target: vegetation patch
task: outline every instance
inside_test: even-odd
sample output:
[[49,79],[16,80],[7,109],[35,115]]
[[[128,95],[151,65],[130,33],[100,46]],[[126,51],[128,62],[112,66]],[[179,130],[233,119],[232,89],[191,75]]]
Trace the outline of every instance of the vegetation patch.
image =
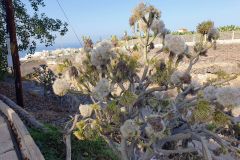
[[[59,129],[51,125],[47,125],[45,126],[49,129],[45,133],[39,130],[35,129],[29,128],[29,131],[31,135],[41,151],[43,155],[46,160],[61,160],[65,159],[65,146],[63,138],[63,135]],[[114,155],[112,151],[107,145],[101,138],[97,138],[93,140],[76,140],[75,136],[72,136],[72,159],[74,160],[78,160],[82,159],[87,160],[91,160],[95,159],[102,160],[114,160],[118,159]]]

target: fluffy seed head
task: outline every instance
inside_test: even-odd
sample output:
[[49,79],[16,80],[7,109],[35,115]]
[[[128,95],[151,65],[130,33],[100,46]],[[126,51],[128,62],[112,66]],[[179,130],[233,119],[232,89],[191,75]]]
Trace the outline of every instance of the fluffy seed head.
[[104,100],[105,97],[108,96],[108,95],[111,91],[111,89],[109,81],[106,79],[104,78],[99,81],[94,89],[93,94],[94,98],[95,98],[100,101]]
[[184,75],[184,72],[176,70],[177,71],[174,71],[170,78],[170,80],[173,84],[177,85],[181,83],[183,81],[181,80]]
[[97,67],[100,66],[104,65],[109,62],[110,59],[113,55],[113,53],[111,49],[112,49],[112,45],[111,42],[105,41],[101,41],[103,42],[98,43],[95,48],[91,51],[91,63],[95,66]]
[[155,34],[163,34],[165,30],[165,25],[163,21],[156,19],[154,19],[150,27],[150,28],[154,33]]
[[93,109],[90,105],[84,105],[80,104],[79,108],[80,114],[84,117],[82,118],[90,117],[92,115]]
[[183,39],[181,37],[177,36],[167,35],[165,39],[165,47],[169,49],[169,51],[177,55],[182,54],[185,52],[186,48],[187,48],[185,43]]
[[240,117],[240,103],[237,107],[236,105],[232,110],[231,108],[231,113],[233,117]]
[[53,90],[56,95],[60,96],[64,96],[68,91],[70,87],[70,86],[69,82],[68,84],[66,80],[62,79],[56,79],[54,82],[52,88],[53,86]]
[[208,39],[209,41],[216,40],[218,39],[220,35],[218,29],[214,27],[212,27],[208,32]]

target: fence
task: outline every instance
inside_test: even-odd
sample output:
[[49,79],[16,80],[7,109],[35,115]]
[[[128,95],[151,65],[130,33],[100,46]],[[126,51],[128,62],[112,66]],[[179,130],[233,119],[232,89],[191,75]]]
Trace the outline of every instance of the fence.
[[[220,37],[217,41],[218,44],[229,44],[240,43],[240,31],[231,31],[227,32],[220,32]],[[196,42],[200,40],[200,34],[196,33],[194,34],[180,35],[176,35],[174,36],[179,36],[183,38],[187,44],[191,46],[195,44],[195,42]],[[161,39],[157,38],[156,38],[154,42],[157,45],[154,47],[160,47],[161,45]],[[131,39],[128,44],[128,45],[132,46],[137,43],[138,40],[136,39]],[[205,38],[206,40],[206,37]]]
[[[240,39],[240,31],[231,31],[229,32],[220,32],[220,36],[219,40],[233,40]],[[194,42],[199,41],[200,37],[200,34],[199,34],[195,33],[197,34],[181,35],[181,36],[185,41],[186,42]]]

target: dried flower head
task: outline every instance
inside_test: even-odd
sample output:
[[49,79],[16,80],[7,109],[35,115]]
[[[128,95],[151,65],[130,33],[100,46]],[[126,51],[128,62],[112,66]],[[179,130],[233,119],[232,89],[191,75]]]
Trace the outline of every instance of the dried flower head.
[[151,5],[147,7],[146,10],[147,13],[152,14],[153,18],[160,18],[161,14],[161,13],[158,9]]
[[56,95],[60,96],[64,96],[68,91],[70,87],[70,86],[69,82],[68,84],[66,80],[62,79],[56,79],[53,84],[53,90]]
[[217,40],[218,39],[220,35],[218,29],[214,27],[212,27],[208,32],[208,41]]
[[186,74],[184,72],[180,71],[174,71],[172,75],[171,76],[170,80],[173,84],[177,85],[183,82],[183,79]]
[[165,25],[163,21],[156,19],[154,19],[150,27],[150,28],[154,33],[154,34],[158,35],[156,34],[160,34],[160,35],[164,33],[165,29]]
[[135,136],[140,135],[140,128],[136,123],[134,120],[130,119],[128,120],[126,120],[122,126],[120,128],[121,133],[124,138],[130,138]]
[[130,26],[134,26],[137,20],[135,16],[131,16],[129,19],[129,22]]
[[234,107],[234,108],[231,109],[231,113],[233,117],[240,117],[240,103],[239,105]]
[[95,48],[91,51],[91,62],[94,66],[98,67],[97,66],[107,65],[105,64],[108,63],[110,59],[113,55],[112,48],[113,47],[111,43],[112,42],[105,41],[101,41],[103,42],[98,43]]
[[177,55],[185,53],[186,49],[187,48],[185,43],[183,39],[181,37],[177,36],[167,35],[165,39],[165,47],[168,48],[169,51]]
[[84,105],[80,104],[79,108],[80,114],[84,117],[82,118],[90,117],[91,116],[93,112],[93,107],[92,109],[91,105]]
[[134,7],[133,13],[132,13],[135,18],[136,16],[136,19],[140,19],[145,16],[146,12],[146,10],[147,6],[143,3],[138,4],[135,8]]
[[83,40],[84,44],[83,48],[85,52],[90,52],[93,48],[93,42],[91,38],[89,37],[83,37]]
[[94,89],[93,94],[94,98],[95,98],[100,101],[101,101],[107,96],[108,96],[111,91],[111,89],[109,81],[106,79],[104,78],[99,81]]

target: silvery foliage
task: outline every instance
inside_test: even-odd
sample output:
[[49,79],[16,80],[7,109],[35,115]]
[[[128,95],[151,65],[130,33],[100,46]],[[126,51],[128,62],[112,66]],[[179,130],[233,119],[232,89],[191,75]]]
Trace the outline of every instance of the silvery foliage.
[[[221,77],[202,85],[198,84],[191,79],[191,70],[201,57],[206,55],[208,50],[213,46],[212,41],[205,41],[197,42],[193,53],[188,50],[188,47],[182,39],[178,37],[166,34],[166,29],[161,17],[161,13],[154,7],[141,3],[134,9],[129,21],[139,41],[135,47],[128,46],[128,42],[122,42],[123,46],[113,47],[110,41],[106,41],[100,42],[85,52],[83,60],[77,64],[82,64],[78,69],[79,72],[78,77],[74,77],[78,83],[75,92],[80,91],[89,94],[92,98],[93,104],[79,106],[81,118],[76,125],[75,136],[80,139],[89,139],[99,136],[103,138],[121,159],[166,159],[170,156],[180,156],[184,159],[197,158],[211,159],[214,157],[221,156],[226,149],[232,157],[236,158],[238,149],[236,145],[227,139],[223,139],[215,132],[223,130],[229,131],[237,122],[232,120],[233,116],[227,112],[232,108],[239,107],[239,90],[218,88],[236,77],[236,75],[230,75],[223,78]],[[189,63],[185,68],[180,70],[178,67],[183,59],[188,59]],[[162,39],[162,47],[154,49],[155,38]],[[205,116],[211,114],[210,121],[206,121]],[[213,140],[214,148],[209,149],[209,145]],[[236,141],[235,135],[231,135],[231,141]],[[210,36],[214,38],[217,36],[211,35],[217,32],[211,31]],[[65,93],[66,90],[61,88],[60,93]],[[214,126],[213,130],[209,130],[209,126]],[[62,86],[67,86],[61,80]],[[55,83],[60,83],[58,79]],[[227,120],[222,123],[222,119]],[[224,108],[228,108],[225,112]]]

